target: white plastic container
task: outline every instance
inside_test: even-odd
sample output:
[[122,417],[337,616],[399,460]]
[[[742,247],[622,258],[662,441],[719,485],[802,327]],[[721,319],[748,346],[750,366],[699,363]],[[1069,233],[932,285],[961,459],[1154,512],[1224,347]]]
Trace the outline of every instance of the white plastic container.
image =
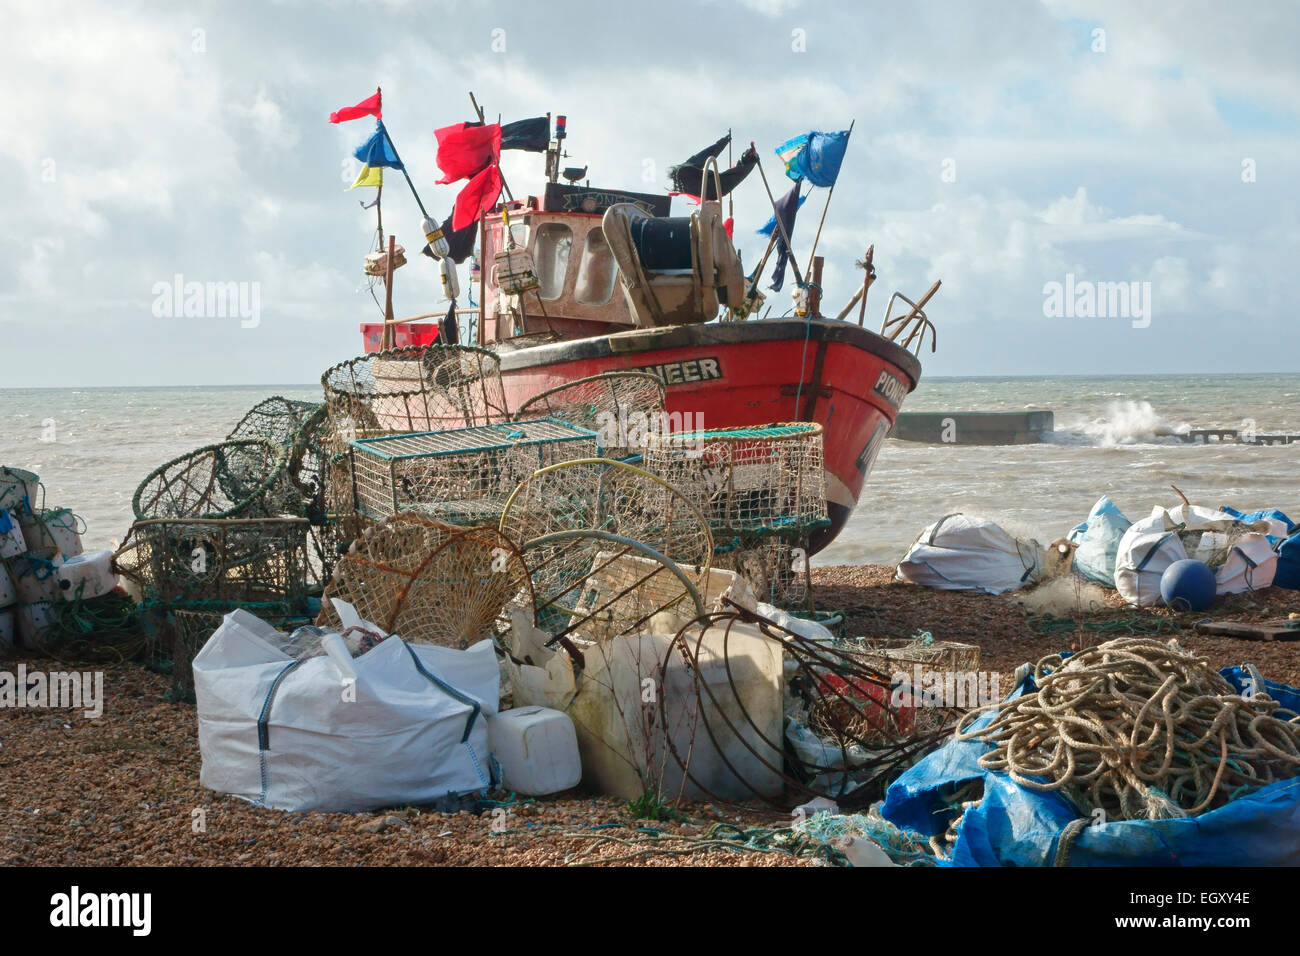
[[39,477],[34,473],[21,469],[0,466],[0,509],[5,509],[15,513],[28,508],[33,509],[40,506]]
[[[721,625],[689,638],[693,654],[698,645],[700,689],[696,687],[697,672],[687,667],[680,652],[670,652],[672,634],[621,635],[609,641],[582,646],[586,666],[579,690],[568,711],[577,731],[585,783],[600,793],[633,800],[648,788],[675,797],[679,792],[688,799],[748,799],[781,794],[784,783],[781,773],[783,759],[782,650],[779,644],[764,637],[754,625],[734,623],[728,636]],[[689,763],[689,778],[684,774],[678,758]],[[713,737],[703,728],[706,722],[713,731]],[[660,693],[667,716],[661,714]],[[661,668],[668,657],[667,673]]]
[[48,559],[54,556],[47,553],[43,555],[27,554],[11,560],[8,565],[19,602],[23,604],[33,604],[55,600],[60,596],[56,570],[50,567]]
[[83,550],[80,534],[76,527],[79,518],[69,509],[49,509],[32,516],[19,516],[29,552],[56,550],[66,558],[81,554]]
[[113,552],[109,550],[98,550],[73,556],[58,566],[55,572],[62,597],[66,600],[88,600],[106,595],[116,587],[116,576],[112,569]]
[[43,636],[54,622],[55,618],[51,602],[40,602],[39,603],[19,605],[16,614],[18,643],[25,647],[30,648],[38,646]]
[[560,711],[538,706],[523,706],[487,718],[491,750],[502,768],[504,788],[524,795],[547,795],[572,788],[580,782],[582,775],[577,736],[572,720]]
[[17,600],[17,591],[4,563],[0,563],[0,608],[4,608],[14,604]]
[[13,558],[23,554],[27,551],[26,540],[22,531],[21,525],[13,513],[7,510],[0,510],[0,558]]
[[16,608],[8,608],[0,610],[0,650],[14,647],[16,636]]

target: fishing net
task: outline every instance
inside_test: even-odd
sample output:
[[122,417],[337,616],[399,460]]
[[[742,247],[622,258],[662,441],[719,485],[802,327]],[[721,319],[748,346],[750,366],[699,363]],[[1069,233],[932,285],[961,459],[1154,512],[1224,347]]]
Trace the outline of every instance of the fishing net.
[[1034,791],[1059,791],[1085,817],[1100,808],[1112,820],[1153,819],[1193,816],[1218,808],[1236,796],[1300,774],[1300,718],[1267,695],[1263,681],[1253,674],[1253,692],[1238,692],[1203,659],[1183,650],[1175,641],[1164,643],[1148,638],[1123,638],[1104,643],[1066,658],[1054,654],[1037,662],[1032,676],[1035,689],[1000,704],[985,727],[969,729],[970,714],[958,729],[958,739],[976,739],[994,744],[979,760],[981,767],[1006,773],[1018,784]]
[[[896,775],[943,740],[947,729],[919,725],[913,708],[901,705],[892,692],[890,675],[867,664],[845,647],[803,636],[738,608],[705,615],[680,629],[663,664],[664,689],[658,702],[663,726],[672,726],[681,712],[693,713],[695,724],[685,742],[673,734],[668,739],[670,754],[691,782],[709,798],[723,800],[720,789],[741,789],[773,805],[794,805],[819,796],[836,800],[842,807],[864,807],[879,797]],[[783,713],[774,724],[762,697],[744,689],[746,672],[753,669],[755,633],[778,653],[784,676]],[[736,738],[748,740],[746,763],[728,762],[733,781],[717,773],[711,782],[692,765],[692,754],[707,742],[721,752]],[[669,673],[694,675],[685,687],[677,687],[666,679]],[[810,713],[831,717],[811,728]],[[773,776],[784,785],[773,791]]]
[[322,377],[326,408],[339,451],[347,441],[380,434],[407,433],[461,428],[510,420],[498,360],[493,352],[471,346],[430,344],[366,354],[330,368]]
[[498,522],[510,493],[539,468],[566,460],[593,456],[597,450],[596,439],[591,433],[559,421],[546,419],[444,431],[361,439],[352,445],[351,466],[357,511],[376,520],[402,511],[415,510],[448,522],[470,526]]
[[620,459],[640,452],[647,432],[656,427],[664,407],[665,387],[657,376],[643,372],[610,372],[566,383],[546,390],[528,399],[515,412],[515,420],[544,417],[555,418],[597,433],[605,457]]
[[137,519],[267,517],[278,515],[284,502],[279,483],[287,461],[285,447],[263,438],[250,438],[222,442],[191,451],[161,466],[144,479],[134,494],[133,507]]
[[283,498],[283,513],[311,518],[311,512],[323,510],[325,443],[327,418],[324,404],[289,399],[272,395],[249,410],[227,436],[227,440],[264,439],[284,448],[286,457],[280,492]]
[[786,609],[799,608],[813,611],[813,596],[808,558],[809,544],[807,535],[767,535],[745,534],[733,535],[729,540],[716,538],[714,566],[734,571],[746,578],[758,600]]
[[136,585],[144,604],[193,609],[215,606],[228,610],[241,606],[261,615],[300,613],[309,590],[307,547],[308,522],[302,518],[237,518],[233,519],[148,519],[135,522],[114,559],[115,572]]
[[322,609],[316,623],[329,628],[342,626],[331,599],[337,598],[352,604],[361,618],[409,642],[434,644],[463,649],[494,634],[507,604],[518,599],[532,607],[531,584],[517,548],[494,528],[458,528],[413,513],[394,515],[366,531],[338,564],[322,598]]
[[822,426],[816,423],[792,423],[754,427],[647,435],[644,467],[673,484],[701,510],[715,534],[761,534],[806,532],[827,526]]

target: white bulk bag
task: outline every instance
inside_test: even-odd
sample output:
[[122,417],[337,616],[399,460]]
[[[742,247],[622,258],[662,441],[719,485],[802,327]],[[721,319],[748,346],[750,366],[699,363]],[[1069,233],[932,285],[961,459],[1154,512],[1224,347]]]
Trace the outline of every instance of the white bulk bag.
[[1160,581],[1165,570],[1174,562],[1189,557],[1176,530],[1176,523],[1170,522],[1164,509],[1157,508],[1155,513],[1132,524],[1121,538],[1117,549],[1114,578],[1117,591],[1132,606],[1151,606],[1160,602]]
[[[1221,595],[1261,589],[1271,586],[1278,562],[1265,534],[1250,530],[1254,525],[1244,523],[1226,512],[1194,505],[1180,505],[1171,509],[1156,507],[1149,517],[1134,523],[1122,537],[1116,556],[1116,589],[1130,605],[1151,606],[1160,602],[1160,580],[1165,570],[1176,561],[1191,557],[1209,563],[1216,575],[1216,594]],[[1178,531],[1202,532],[1196,554],[1188,554]]]
[[285,637],[250,613],[239,609],[227,615],[193,662],[202,762],[201,785],[273,808],[288,810],[361,811],[407,803],[424,803],[489,787],[491,770],[486,715],[497,712],[499,672],[490,640],[481,641],[464,651],[430,645],[409,645],[394,635],[353,659],[338,638],[321,640],[328,653],[297,662],[277,646]]
[[958,513],[949,515],[925,529],[896,568],[896,579],[939,589],[958,590],[978,590],[993,595],[1037,582],[1042,577],[1042,549],[1037,541],[1016,538],[990,520]]

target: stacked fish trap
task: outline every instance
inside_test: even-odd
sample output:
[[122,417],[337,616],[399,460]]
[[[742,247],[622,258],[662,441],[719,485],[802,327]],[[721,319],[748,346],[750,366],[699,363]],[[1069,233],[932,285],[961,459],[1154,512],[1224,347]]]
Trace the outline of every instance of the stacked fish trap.
[[329,427],[326,448],[326,507],[336,531],[334,545],[340,552],[375,520],[357,509],[350,442],[360,439],[470,427],[509,421],[509,414],[497,355],[482,348],[459,345],[432,345],[390,349],[357,357],[328,369],[321,378]]
[[524,402],[515,413],[516,421],[544,417],[561,420],[596,433],[600,441],[602,456],[621,459],[640,452],[646,433],[657,427],[664,409],[665,386],[658,376],[643,372],[610,372],[570,382],[545,390]]
[[500,530],[520,545],[536,591],[538,625],[552,634],[566,634],[581,629],[606,636],[646,622],[657,613],[680,603],[697,602],[713,557],[713,542],[705,518],[693,504],[662,478],[625,462],[595,458],[569,461],[538,470],[511,493],[501,517]]
[[704,513],[717,546],[716,565],[747,574],[759,597],[775,605],[812,607],[807,557],[810,535],[830,525],[826,508],[822,426],[816,423],[786,423],[751,427],[648,435],[644,459],[645,467],[675,486]]
[[598,448],[595,433],[556,420],[544,419],[360,439],[351,442],[351,466],[355,511],[374,521],[409,510],[458,525],[497,524],[511,492],[538,469],[570,459],[595,457]]
[[322,599],[322,610],[316,622],[320,626],[340,628],[342,624],[332,602],[337,598],[352,604],[361,619],[377,626],[384,634],[397,633],[407,642],[435,644],[462,649],[494,634],[505,604],[523,595],[528,600],[532,588],[517,547],[494,528],[457,528],[409,512],[389,517],[366,531],[340,561]]
[[330,453],[330,427],[324,404],[273,396],[255,405],[227,436],[227,440],[262,439],[282,447],[285,454],[285,466],[278,484],[270,491],[271,509],[288,516],[308,518],[310,573],[313,583],[322,585],[328,580],[334,563],[337,559],[340,533],[330,512],[327,499],[328,468]]

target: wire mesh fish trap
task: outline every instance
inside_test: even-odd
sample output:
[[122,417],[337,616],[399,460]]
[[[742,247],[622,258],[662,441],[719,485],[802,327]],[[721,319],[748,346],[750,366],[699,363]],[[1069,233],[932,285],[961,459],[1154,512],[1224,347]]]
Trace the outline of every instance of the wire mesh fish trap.
[[351,465],[356,511],[376,520],[411,509],[459,525],[498,523],[508,497],[518,485],[542,467],[575,458],[587,458],[596,455],[597,443],[594,433],[556,420],[545,419],[443,431],[405,434],[352,441]]
[[227,440],[264,439],[284,448],[286,459],[281,483],[274,493],[280,500],[280,512],[316,519],[317,524],[323,519],[324,507],[325,464],[328,457],[326,442],[328,423],[324,404],[271,396],[249,410],[227,436]]
[[516,421],[547,416],[596,432],[604,457],[620,459],[640,452],[646,434],[655,427],[664,408],[665,386],[657,376],[643,372],[611,372],[572,381],[546,390],[528,399],[514,412]]
[[[172,666],[168,699],[178,699],[194,703],[193,660],[212,635],[221,625],[226,614],[241,607],[238,603],[225,604],[214,602],[200,609],[176,609],[166,613],[166,620],[159,624],[165,632],[155,653],[170,659]],[[289,632],[310,621],[300,613],[279,614],[270,609],[261,609],[257,613],[262,620],[280,630]]]
[[413,643],[429,643],[462,649],[493,635],[506,604],[520,599],[532,609],[531,583],[517,547],[494,528],[459,528],[405,512],[367,530],[340,561],[324,593],[317,625],[338,627],[341,623],[331,601],[335,597],[351,603],[362,618]]
[[829,525],[826,506],[822,425],[815,423],[787,423],[752,427],[647,435],[644,467],[666,479],[699,507],[715,534],[765,534],[806,532]]
[[[665,480],[628,463],[589,457],[539,469],[512,492],[501,514],[500,529],[523,549],[539,596],[539,608],[552,602],[559,606],[572,606],[577,599],[574,592],[597,566],[598,552],[611,549],[598,535],[610,534],[637,542],[681,567],[697,585],[707,573],[713,557],[713,540],[701,512]],[[564,616],[539,610],[539,624],[549,630],[569,624]],[[568,532],[591,532],[566,538],[549,537]]]
[[172,608],[241,607],[271,616],[299,613],[309,593],[307,543],[308,521],[302,517],[199,519],[149,519],[136,521],[113,559],[116,572],[136,585],[147,605],[164,605]]
[[144,479],[135,492],[132,505],[137,519],[267,517],[279,514],[283,496],[277,492],[286,461],[285,447],[263,438],[246,438],[205,446],[180,456],[161,466]]
[[327,413],[340,448],[354,439],[401,432],[407,433],[454,429],[510,420],[497,354],[478,347],[454,345],[431,345],[392,349],[360,356],[330,368],[321,376]]
[[746,534],[715,539],[714,566],[734,571],[746,579],[758,600],[786,609],[795,608],[813,609],[813,595],[808,557],[809,543],[807,535],[762,535]]

